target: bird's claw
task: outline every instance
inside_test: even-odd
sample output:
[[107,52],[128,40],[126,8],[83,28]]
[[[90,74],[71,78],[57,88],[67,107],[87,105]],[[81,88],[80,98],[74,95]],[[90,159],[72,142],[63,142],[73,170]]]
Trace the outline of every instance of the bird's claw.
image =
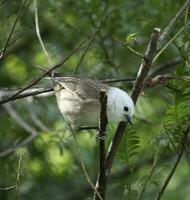
[[99,140],[105,140],[106,134],[105,134],[101,136],[100,137],[98,133],[96,136],[96,138]]
[[105,140],[106,136],[108,132],[107,128],[103,133],[102,136],[99,136],[99,132],[97,133],[96,138],[99,140]]

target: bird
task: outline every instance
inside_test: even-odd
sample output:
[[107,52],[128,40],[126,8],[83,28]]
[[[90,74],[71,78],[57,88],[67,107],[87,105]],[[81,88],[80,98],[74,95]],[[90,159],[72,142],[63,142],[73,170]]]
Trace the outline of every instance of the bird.
[[132,125],[131,119],[133,115],[135,110],[133,101],[129,95],[125,91],[118,88],[109,86],[100,82],[92,80],[87,78],[75,77],[69,76],[71,77],[54,77],[54,90],[57,101],[58,106],[61,113],[73,132],[77,132],[84,127],[98,127],[100,115],[100,101],[99,96],[101,90],[104,90],[107,96],[107,109],[106,107],[107,113],[108,123],[118,123],[123,121],[128,122]]

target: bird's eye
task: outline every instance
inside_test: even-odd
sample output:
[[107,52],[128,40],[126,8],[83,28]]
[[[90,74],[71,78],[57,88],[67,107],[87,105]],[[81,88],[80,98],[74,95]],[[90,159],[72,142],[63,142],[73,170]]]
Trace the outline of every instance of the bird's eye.
[[129,110],[127,106],[124,106],[124,111],[128,111]]

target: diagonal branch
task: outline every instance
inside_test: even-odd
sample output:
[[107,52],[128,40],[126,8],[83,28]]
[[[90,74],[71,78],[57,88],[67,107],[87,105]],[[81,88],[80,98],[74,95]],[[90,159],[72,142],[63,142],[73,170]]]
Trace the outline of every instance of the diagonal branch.
[[9,45],[9,43],[13,34],[17,23],[20,16],[22,10],[27,0],[23,0],[23,1],[19,9],[15,20],[11,28],[9,35],[7,39],[4,47],[1,52],[0,59],[1,60],[3,59],[7,49]]
[[84,58],[90,46],[94,40],[97,32],[95,32],[93,36],[92,34],[92,37],[91,37],[89,42],[86,47],[78,63],[72,74],[74,76],[75,76]]
[[[105,40],[101,32],[99,30],[98,35],[99,41],[98,41],[101,48],[102,48],[105,58],[106,63],[113,67],[114,68],[116,68],[116,65],[115,65],[111,56],[105,44]],[[93,26],[96,27],[96,22],[93,16],[93,13],[88,13],[89,18]]]
[[[157,50],[158,41],[160,36],[161,31],[159,28],[155,28],[153,31],[147,50],[144,56],[146,59],[143,58],[142,61],[139,71],[137,75],[136,81],[135,81],[131,96],[135,104],[142,90],[147,76],[152,63],[152,61]],[[118,148],[125,130],[127,123],[121,121],[117,128],[116,132],[112,141],[109,146],[108,151],[106,157],[106,167],[108,175],[111,169],[112,165],[114,159]]]
[[[21,38],[26,35],[31,31],[28,30],[26,31],[25,31],[16,37],[16,38],[9,42],[8,47],[7,45],[7,49],[11,46]],[[0,50],[0,54],[3,52],[5,47]]]
[[181,35],[182,30],[183,32],[187,26],[188,25],[184,26],[170,39],[162,49],[160,49],[160,50],[155,56],[153,62],[154,63],[166,49],[178,36],[180,33]]
[[[46,96],[53,92],[53,88],[29,88],[31,89],[27,89],[23,91],[24,92],[14,97],[10,100],[8,101],[11,101],[27,97],[32,96]],[[0,101],[3,101],[4,99],[8,99],[9,97],[13,95],[20,90],[0,90]]]
[[162,42],[171,31],[173,27],[174,27],[176,23],[184,13],[186,9],[190,6],[190,0],[186,0],[185,2],[178,12],[175,16],[173,19],[172,17],[172,19],[162,33],[159,40],[159,48]]
[[5,191],[7,191],[15,188],[15,185],[7,187],[1,188],[0,187],[0,192]]
[[143,58],[145,57],[131,47],[126,43],[125,43],[122,41],[118,40],[122,45],[122,46],[126,48],[130,51],[135,55],[141,58]]
[[157,28],[156,27],[153,31],[147,50],[144,56],[147,59],[143,59],[137,75],[137,77],[133,87],[131,96],[134,102],[135,104],[143,88],[145,81],[146,78],[151,67],[154,56],[155,55],[157,51],[158,41],[161,33],[161,29]]
[[79,62],[76,67],[73,73],[73,75],[76,75],[77,71],[78,71],[79,67],[83,60],[90,46],[94,40],[96,36],[99,32],[101,28],[107,19],[108,18],[108,14],[101,22],[99,26],[97,27],[95,32],[94,33],[91,37],[89,42],[86,47],[83,54],[82,55],[80,60],[79,61]]

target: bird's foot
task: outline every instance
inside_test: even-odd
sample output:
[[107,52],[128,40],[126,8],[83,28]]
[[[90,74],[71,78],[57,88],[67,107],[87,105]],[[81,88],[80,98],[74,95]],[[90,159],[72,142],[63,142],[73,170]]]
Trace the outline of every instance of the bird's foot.
[[100,137],[98,133],[96,136],[96,138],[99,140],[105,140],[106,136],[106,134],[105,134],[101,136]]
[[103,134],[102,133],[100,137],[99,132],[97,132],[96,138],[99,140],[104,140],[105,139],[108,132],[107,128]]

